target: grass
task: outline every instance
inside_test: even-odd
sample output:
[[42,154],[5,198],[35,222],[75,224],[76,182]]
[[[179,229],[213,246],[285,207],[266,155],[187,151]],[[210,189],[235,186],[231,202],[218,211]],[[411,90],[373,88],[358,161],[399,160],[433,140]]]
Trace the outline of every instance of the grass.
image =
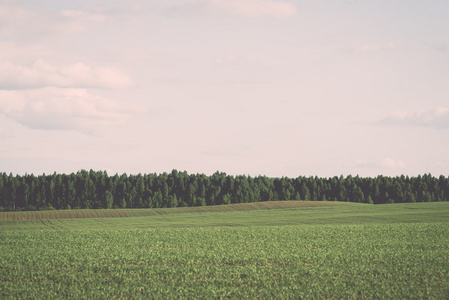
[[[0,217],[0,230],[35,230],[58,229],[97,229],[101,228],[116,229],[175,227],[243,226],[258,226],[322,224],[359,224],[376,223],[445,222],[449,221],[449,202],[379,205],[373,205],[343,202],[320,202],[286,201],[281,203],[273,202],[267,202],[256,205],[256,203],[209,207],[197,207],[162,209],[97,210],[51,211],[42,214],[32,215],[35,220],[26,220],[30,212],[15,212],[12,218],[10,212]],[[73,213],[73,217],[69,219],[62,218],[68,213]],[[13,221],[3,221],[8,218]],[[21,221],[22,215],[25,220]]]
[[167,214],[121,218],[49,219],[29,221],[0,221],[0,298],[10,299],[21,298],[96,298],[100,299],[123,298],[149,298],[160,299],[197,298],[206,299],[233,298],[267,299],[274,298],[314,298],[447,299],[449,295],[449,203],[420,203],[416,204],[372,205],[346,203],[336,206],[246,210],[238,210],[226,208],[226,212],[187,212]]
[[65,210],[37,211],[11,212],[0,212],[0,221],[27,220],[65,219],[78,218],[104,218],[127,217],[150,216],[159,215],[187,213],[206,212],[227,212],[272,209],[301,208],[310,207],[336,206],[347,205],[347,202],[300,201],[277,201],[275,202],[263,202],[243,203],[226,205],[208,206],[184,207],[175,208],[143,209],[87,209]]

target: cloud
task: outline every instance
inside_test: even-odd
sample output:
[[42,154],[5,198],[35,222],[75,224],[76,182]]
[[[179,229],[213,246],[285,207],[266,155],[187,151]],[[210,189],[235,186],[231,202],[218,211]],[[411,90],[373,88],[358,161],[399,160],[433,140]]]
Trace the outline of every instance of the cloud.
[[384,44],[368,44],[360,45],[354,48],[355,53],[366,54],[370,54],[377,53],[383,51],[393,50],[399,48],[399,47],[396,43],[391,42]]
[[221,149],[207,150],[202,152],[203,157],[204,156],[223,157],[246,157],[251,148],[245,147],[239,147],[235,149]]
[[374,53],[379,51],[381,47],[379,45],[375,44],[364,44],[366,45],[361,45],[356,47],[355,50],[355,52],[360,53]]
[[410,112],[398,112],[394,114],[387,117],[380,121],[380,124],[385,125],[405,126],[428,127],[438,129],[449,129],[449,107],[439,107],[429,110],[421,110]]
[[359,167],[364,168],[377,168],[388,169],[401,168],[405,168],[406,166],[404,162],[400,160],[396,160],[390,157],[384,157],[373,161],[359,160],[357,161],[353,164],[351,166]]
[[44,23],[37,13],[25,10],[17,6],[11,5],[7,3],[0,3],[0,36],[8,37],[9,36],[15,36],[15,34],[25,31],[25,27],[30,27],[29,30],[35,32],[38,28],[34,26],[29,26],[30,23],[26,23],[26,20],[30,21],[36,21],[36,25]]
[[297,5],[286,1],[260,0],[188,0],[184,1],[176,1],[175,3],[149,4],[128,4],[126,10],[138,13],[144,12],[156,12],[171,16],[185,16],[203,14],[207,14],[226,15],[248,17],[254,18],[261,17],[268,17],[281,19],[291,17],[297,13]]
[[61,16],[62,15],[68,18],[68,19],[75,20],[78,22],[82,22],[86,23],[91,22],[103,22],[107,19],[104,15],[98,14],[92,14],[88,12],[80,10],[66,10],[61,12]]
[[382,168],[405,168],[406,166],[404,162],[400,160],[396,160],[392,158],[388,157],[386,157],[379,160],[378,163]]
[[68,34],[83,31],[87,31],[92,25],[101,24],[107,21],[107,17],[97,13],[94,14],[86,11],[76,10],[66,10],[61,12],[57,11],[40,11],[23,8],[11,1],[10,3],[0,3],[0,36],[16,39],[21,39],[26,40],[37,39],[41,40],[44,36],[55,34]]
[[89,12],[78,10],[66,10],[61,12],[60,12],[57,18],[60,19],[63,26],[62,29],[68,33],[72,33],[83,32],[87,31],[94,25],[106,23],[105,22],[109,19],[104,15],[96,13],[94,14]]
[[449,49],[449,41],[444,41],[439,43],[435,46],[436,50],[438,50],[443,52],[447,52]]
[[15,64],[9,61],[4,61],[0,60],[0,89],[22,89],[44,87],[50,86],[57,87],[105,88],[114,89],[125,88],[131,86],[132,82],[128,75],[113,67],[94,67],[82,63],[78,63],[61,66],[56,66],[49,63],[42,59],[38,59],[30,66]]
[[215,58],[215,63],[221,65],[232,65],[238,62],[239,60],[239,59],[236,55],[230,54],[230,55],[218,57]]
[[[3,42],[1,37],[0,40],[0,63],[7,61],[11,62],[14,61],[22,61],[24,62],[32,60],[36,60],[37,57],[52,57],[54,54],[53,49],[48,49],[47,45],[43,43],[31,43],[27,44],[10,42]],[[0,75],[2,75],[1,71]]]
[[[30,9],[22,6],[15,1],[0,1],[0,71],[0,114],[25,126],[34,129],[57,130],[76,130],[85,133],[94,133],[97,128],[108,125],[124,123],[143,109],[134,105],[109,100],[93,94],[87,89],[122,89],[132,87],[133,81],[127,74],[115,67],[75,61],[61,62],[63,57],[71,57],[70,49],[60,50],[59,46],[66,47],[73,34],[92,29],[93,25],[110,21],[104,15],[80,10],[67,10],[63,11],[39,10],[35,5]],[[76,58],[83,55],[77,53]],[[83,61],[90,61],[87,57]],[[57,44],[62,40],[61,45]]]
[[286,18],[295,15],[297,11],[296,5],[286,2],[266,0],[206,0],[196,1],[197,2],[202,3],[207,6],[211,10],[227,14],[248,17],[263,17]]
[[248,17],[252,18],[265,17],[282,19],[294,16],[297,12],[297,5],[288,1],[264,0],[176,0],[174,1],[121,1],[107,6],[97,5],[91,5],[88,10],[66,10],[58,11],[30,9],[15,2],[0,3],[0,36],[26,42],[37,40],[41,41],[49,36],[53,38],[62,34],[69,35],[88,31],[96,26],[117,26],[116,21],[126,19],[136,22],[143,15],[146,19],[150,13],[173,17],[178,16],[219,15]]
[[12,91],[0,90],[0,113],[32,129],[57,130],[77,130],[86,133],[93,133],[97,127],[108,125],[125,123],[128,119],[143,109],[135,105],[126,104],[122,104],[90,94],[84,89],[58,88],[48,87],[42,89],[18,91]]

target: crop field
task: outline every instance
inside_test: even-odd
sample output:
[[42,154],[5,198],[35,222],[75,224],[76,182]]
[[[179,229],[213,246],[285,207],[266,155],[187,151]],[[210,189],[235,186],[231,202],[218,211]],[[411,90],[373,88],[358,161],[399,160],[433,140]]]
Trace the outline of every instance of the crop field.
[[315,201],[276,201],[274,202],[262,202],[244,203],[224,205],[208,206],[181,207],[175,208],[137,209],[89,209],[67,210],[34,211],[12,212],[0,212],[0,221],[25,220],[60,219],[83,218],[104,218],[127,217],[153,216],[157,215],[176,214],[204,212],[221,212],[248,211],[270,209],[304,208],[309,207],[338,206],[345,205],[349,203],[341,202]]
[[328,202],[286,201],[281,203],[275,202],[252,203],[205,207],[191,207],[158,209],[80,210],[29,212],[0,212],[0,231],[11,230],[83,229],[122,229],[174,227],[248,226],[264,226],[342,224],[390,223],[449,222],[449,202],[429,203],[415,203],[384,205],[373,205],[344,202]]
[[263,299],[278,298],[311,298],[448,299],[449,292],[449,203],[421,203],[417,204],[374,205],[354,204],[334,206],[227,211],[223,212],[197,212],[115,218],[57,219],[0,222],[0,297],[8,299],[25,298],[63,299],[68,298],[109,299],[114,298],[150,298],[163,299],[196,298],[206,299],[235,298]]

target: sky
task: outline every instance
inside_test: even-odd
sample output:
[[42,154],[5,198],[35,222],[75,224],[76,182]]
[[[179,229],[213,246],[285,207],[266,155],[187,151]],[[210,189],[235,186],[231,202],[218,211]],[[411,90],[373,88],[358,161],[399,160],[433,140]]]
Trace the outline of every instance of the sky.
[[70,173],[83,169],[128,174],[169,172],[173,169],[210,175],[217,171],[233,175],[281,177],[358,175],[364,177],[430,174],[449,176],[449,0],[154,0],[62,1],[0,0],[0,172],[17,174]]

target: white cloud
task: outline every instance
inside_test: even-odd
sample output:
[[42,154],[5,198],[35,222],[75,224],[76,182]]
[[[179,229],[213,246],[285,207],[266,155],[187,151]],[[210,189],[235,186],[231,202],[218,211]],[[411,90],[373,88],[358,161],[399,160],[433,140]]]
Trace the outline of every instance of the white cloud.
[[410,112],[398,112],[392,115],[385,118],[380,123],[384,125],[414,126],[425,127],[429,127],[439,129],[449,129],[449,107],[438,107],[433,109],[427,110],[421,110]]
[[214,62],[220,65],[231,65],[236,63],[240,60],[239,59],[236,55],[230,54],[231,55],[216,57]]
[[105,88],[113,89],[117,89],[129,87],[132,81],[128,75],[113,67],[93,67],[82,63],[78,63],[62,66],[55,66],[47,62],[42,59],[38,59],[30,66],[15,64],[9,61],[4,61],[0,60],[0,89],[14,89],[33,88],[50,86],[59,87]]
[[203,156],[222,157],[246,157],[251,149],[249,147],[245,147],[239,146],[241,147],[235,147],[231,149],[216,149],[204,151],[202,153]]
[[280,1],[262,0],[199,0],[201,1],[194,1],[198,3],[203,3],[213,10],[223,13],[234,15],[249,17],[266,17],[283,18],[290,17],[296,14],[298,8],[294,4],[287,2]]
[[67,10],[60,12],[30,10],[21,7],[13,2],[12,4],[4,3],[0,3],[0,36],[16,39],[41,39],[46,36],[56,33],[68,34],[88,30],[92,25],[104,23],[107,19],[106,16],[99,14],[94,14],[84,11]]
[[441,42],[436,45],[436,49],[440,51],[445,52],[449,50],[449,41],[445,41]]
[[127,10],[139,13],[144,11],[148,11],[160,13],[172,16],[175,15],[185,15],[212,14],[238,16],[257,18],[258,17],[268,17],[281,19],[293,16],[297,13],[297,5],[286,1],[260,0],[187,0],[185,1],[178,1],[174,3],[152,4],[131,4],[127,6]]
[[370,168],[392,169],[399,168],[405,168],[406,166],[404,162],[403,161],[394,159],[390,157],[384,157],[372,161],[362,160],[357,160],[354,164],[350,165],[353,167]]
[[143,109],[135,105],[126,104],[122,104],[90,94],[84,89],[58,88],[48,87],[34,90],[12,91],[0,90],[0,112],[10,118],[32,129],[61,130],[77,130],[89,133],[94,132],[97,127],[107,125],[124,123],[135,114]]
[[354,50],[356,53],[365,54],[370,54],[377,53],[381,51],[393,50],[399,48],[399,47],[396,43],[390,42],[389,43],[383,44],[366,44],[357,46]]
[[[38,14],[28,11],[16,6],[10,5],[6,3],[2,3],[0,6],[0,36],[14,36],[14,34],[24,31],[25,27],[30,26],[24,22],[27,20],[34,20],[42,22],[42,20],[38,20]],[[32,26],[29,30],[35,31],[36,27]]]
[[382,168],[405,168],[405,166],[406,166],[404,162],[400,160],[396,160],[392,158],[388,157],[384,157],[386,158],[381,158],[378,163]]
[[79,10],[66,10],[61,12],[61,16],[62,15],[73,20],[77,20],[79,22],[103,22],[107,19],[104,15],[98,14],[92,14],[88,12]]
[[366,45],[361,45],[356,47],[355,50],[355,52],[360,53],[374,53],[379,51],[381,47],[379,45],[375,44],[364,44]]
[[105,23],[109,19],[105,15],[78,10],[66,10],[59,13],[58,18],[61,18],[63,23],[63,28],[67,33],[71,33],[82,32],[89,30],[92,26]]
[[[133,22],[139,19],[138,15],[158,14],[172,17],[175,16],[180,16],[217,15],[226,15],[248,17],[254,18],[261,17],[265,17],[281,19],[293,16],[297,13],[297,5],[289,1],[263,0],[176,0],[172,1],[141,1],[137,2],[131,1],[125,2],[121,2],[117,5],[112,5],[108,7],[106,13],[100,5],[98,14],[91,13],[87,19],[91,22],[103,22],[108,21],[117,16],[124,16]],[[63,16],[68,17],[77,16],[79,19],[86,18],[84,11],[64,11]]]
[[19,62],[17,61],[26,62],[32,61],[39,57],[50,57],[54,56],[54,49],[50,49],[43,43],[38,44],[34,43],[23,44],[23,43],[18,44],[13,42],[1,42],[2,39],[0,37],[0,63],[6,61],[13,62],[11,61]]

